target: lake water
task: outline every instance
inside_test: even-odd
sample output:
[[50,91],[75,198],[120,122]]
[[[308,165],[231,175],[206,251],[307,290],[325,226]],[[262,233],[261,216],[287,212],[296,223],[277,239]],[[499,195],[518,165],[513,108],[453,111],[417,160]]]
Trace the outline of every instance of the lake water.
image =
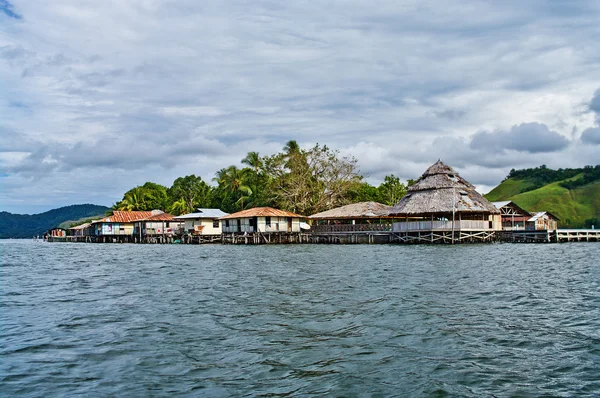
[[24,241],[0,241],[0,316],[0,396],[233,396],[469,396],[600,396],[600,243],[585,243],[524,245],[512,244],[438,246],[364,245],[205,246],[47,243]]

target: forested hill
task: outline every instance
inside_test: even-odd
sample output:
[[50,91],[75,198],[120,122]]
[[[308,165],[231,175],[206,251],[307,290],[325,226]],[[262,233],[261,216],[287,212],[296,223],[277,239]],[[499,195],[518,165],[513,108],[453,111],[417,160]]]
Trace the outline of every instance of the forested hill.
[[98,218],[104,215],[109,209],[108,207],[89,204],[83,204],[81,205],[73,205],[51,210],[43,213],[31,215],[15,214],[7,212],[0,212],[0,238],[30,238],[37,235],[41,235],[46,231],[68,221],[76,221],[88,218]]
[[575,169],[563,169],[553,170],[543,166],[530,169],[512,170],[503,182],[484,196],[491,201],[499,201],[510,200],[529,211],[548,211],[560,218],[559,226],[577,228],[596,226],[600,228],[600,165]]

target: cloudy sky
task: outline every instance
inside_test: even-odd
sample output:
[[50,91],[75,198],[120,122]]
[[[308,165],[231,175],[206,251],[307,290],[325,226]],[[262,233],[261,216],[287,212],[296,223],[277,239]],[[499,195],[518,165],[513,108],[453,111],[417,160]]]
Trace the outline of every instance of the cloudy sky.
[[485,193],[499,183],[511,169],[544,165],[567,168],[600,163],[600,3],[596,0],[383,1],[341,0],[316,1],[106,0],[100,1],[58,0],[48,1],[0,0],[0,210],[33,214],[63,205],[82,203],[112,205],[131,187],[151,181],[170,186],[176,177],[194,173],[209,182],[217,169],[239,162],[249,150],[265,155],[276,153],[292,138],[305,147],[321,143],[358,158],[361,171],[375,185],[390,172],[404,179],[417,177],[440,157]]

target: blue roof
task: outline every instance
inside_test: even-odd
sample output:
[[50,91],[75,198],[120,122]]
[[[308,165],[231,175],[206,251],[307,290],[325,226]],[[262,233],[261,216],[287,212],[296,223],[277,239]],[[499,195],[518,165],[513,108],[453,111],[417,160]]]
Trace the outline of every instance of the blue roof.
[[219,218],[230,214],[224,212],[219,209],[199,208],[197,212],[191,213],[186,214],[175,217],[175,219],[193,219],[210,218],[210,219]]

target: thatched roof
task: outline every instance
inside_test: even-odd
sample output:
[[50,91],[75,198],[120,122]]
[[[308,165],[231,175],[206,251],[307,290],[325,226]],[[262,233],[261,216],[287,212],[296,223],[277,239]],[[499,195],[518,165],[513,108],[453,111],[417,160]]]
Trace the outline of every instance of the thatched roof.
[[439,161],[429,167],[416,183],[409,188],[407,194],[391,211],[391,215],[420,215],[440,213],[449,214],[454,210],[460,212],[500,214],[500,212],[495,206],[476,191],[474,186],[460,176],[449,166]]
[[391,212],[392,207],[376,202],[361,202],[347,205],[311,215],[307,218],[314,219],[350,219],[373,218],[379,218],[388,217],[390,210]]

